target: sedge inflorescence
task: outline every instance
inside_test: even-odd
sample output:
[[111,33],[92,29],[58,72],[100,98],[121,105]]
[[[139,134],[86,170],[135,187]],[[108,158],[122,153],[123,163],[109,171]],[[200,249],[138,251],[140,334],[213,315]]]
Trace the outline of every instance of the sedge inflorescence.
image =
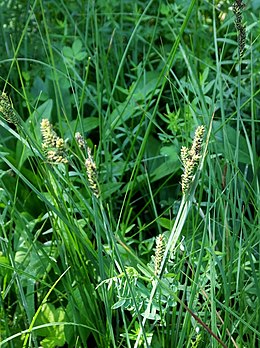
[[87,150],[88,156],[86,160],[85,161],[85,166],[87,174],[89,185],[90,188],[94,195],[95,196],[98,198],[100,196],[99,189],[98,181],[96,164],[91,153],[91,150],[88,146]]
[[164,236],[165,235],[161,234],[157,236],[156,240],[156,244],[155,253],[153,258],[154,262],[154,273],[155,275],[159,275],[164,253],[165,249],[165,241]]
[[79,131],[75,134],[75,139],[80,149],[86,149],[87,151],[87,158],[85,158],[85,167],[87,175],[89,186],[94,196],[98,198],[100,195],[100,193],[98,181],[97,168],[96,163],[91,153],[91,149],[88,147],[84,138]]
[[245,5],[242,0],[236,0],[233,5],[233,11],[235,15],[235,24],[237,31],[238,48],[239,52],[239,56],[242,57],[244,53],[245,48],[246,36],[246,27],[242,22],[242,10],[244,9]]
[[181,158],[184,168],[184,172],[182,175],[182,182],[181,180],[182,192],[185,194],[189,188],[193,179],[195,172],[200,160],[201,156],[201,148],[204,134],[205,130],[204,126],[199,126],[196,130],[192,146],[190,149],[184,146],[182,147],[181,152]]
[[18,118],[13,107],[12,102],[5,92],[2,92],[0,96],[0,111],[7,122],[12,123],[16,125],[20,123]]
[[50,163],[56,163],[54,164],[63,163],[65,164],[69,162],[68,161],[66,157],[65,148],[65,144],[64,140],[57,135],[48,119],[42,119],[41,124],[41,131],[43,139],[42,146],[43,151],[46,155],[47,159]]
[[86,147],[86,143],[84,138],[81,134],[80,132],[76,132],[75,134],[75,138],[79,147],[80,149],[81,147],[81,149]]

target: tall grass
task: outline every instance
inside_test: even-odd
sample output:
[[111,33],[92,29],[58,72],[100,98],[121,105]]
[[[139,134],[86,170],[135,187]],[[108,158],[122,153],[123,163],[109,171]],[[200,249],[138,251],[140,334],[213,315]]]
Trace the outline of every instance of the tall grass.
[[[1,195],[0,276],[0,347],[257,347],[259,340],[260,293],[259,284],[259,131],[257,116],[259,108],[258,94],[259,20],[253,11],[260,11],[256,4],[249,4],[239,12],[242,24],[246,23],[246,40],[243,54],[237,43],[236,17],[229,7],[231,3],[193,1],[168,3],[157,1],[137,2],[120,1],[69,3],[61,1],[43,2],[39,0],[29,4],[26,11],[21,11],[21,3],[12,7],[2,4],[1,20],[4,24],[1,37],[6,47],[1,49],[1,89],[8,97],[1,105],[0,191]],[[204,124],[205,133],[199,165],[186,192],[182,192],[181,182],[184,164],[180,160],[182,146],[191,147],[195,129]],[[41,127],[43,118],[53,124],[51,140],[45,147]]]

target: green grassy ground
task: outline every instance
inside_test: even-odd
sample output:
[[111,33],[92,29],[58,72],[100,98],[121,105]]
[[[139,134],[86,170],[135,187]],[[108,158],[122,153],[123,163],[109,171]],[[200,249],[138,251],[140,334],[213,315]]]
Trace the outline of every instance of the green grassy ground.
[[[259,1],[237,2],[233,8],[231,2],[177,1],[48,1],[1,2],[1,29],[0,166],[0,347],[105,347],[257,347],[260,339],[259,224],[259,91],[259,32]],[[198,144],[194,145],[195,130],[202,125],[206,129]],[[190,150],[186,161],[182,154]]]

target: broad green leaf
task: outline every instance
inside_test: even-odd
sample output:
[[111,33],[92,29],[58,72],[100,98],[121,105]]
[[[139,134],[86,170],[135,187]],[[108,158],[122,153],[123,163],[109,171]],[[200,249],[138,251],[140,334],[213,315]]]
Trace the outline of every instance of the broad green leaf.
[[72,47],[73,55],[74,57],[81,51],[82,47],[82,43],[80,39],[77,39],[73,42]]
[[83,60],[87,57],[87,53],[85,52],[80,52],[75,55],[75,59],[78,61],[82,61]]
[[44,325],[42,324],[56,323],[60,321],[61,325],[47,326],[41,328],[36,331],[37,335],[44,337],[49,337],[47,338],[54,337],[54,336],[60,340],[64,340],[63,345],[65,342],[64,329],[64,325],[61,323],[64,321],[65,317],[65,312],[63,308],[62,307],[56,308],[55,307],[52,303],[44,303],[36,319],[35,326]]
[[42,77],[36,76],[34,80],[33,85],[31,90],[32,96],[36,99],[34,100],[45,101],[49,99],[49,90],[48,81],[43,81]]
[[170,161],[177,161],[179,158],[178,148],[174,145],[170,145],[172,146],[165,146],[161,148],[160,153],[161,155],[165,156],[165,159],[168,159]]
[[[76,132],[84,133],[87,133],[96,128],[99,126],[99,118],[97,117],[85,117],[80,123],[78,120],[74,120],[70,122],[70,127],[72,131],[75,135]],[[66,123],[64,122],[63,126],[65,130],[67,129],[69,130],[65,131],[65,137],[69,137],[70,135],[70,131],[68,128]]]
[[43,348],[50,348],[63,347],[66,342],[64,337],[54,336],[51,336],[47,337],[41,341],[41,344]]
[[163,218],[158,218],[157,221],[160,225],[161,226],[168,230],[172,230],[171,229],[173,225],[173,222],[169,219],[162,217]]
[[133,117],[137,117],[140,113],[141,111],[137,104],[132,100],[126,100],[115,108],[111,114],[109,121],[108,129],[106,133],[106,135],[108,135],[110,131],[110,129],[115,129],[115,128],[120,126],[121,125],[129,119]]
[[215,130],[215,137],[216,141],[215,144],[217,149],[217,153],[225,155],[225,158],[230,161],[234,161],[234,157],[237,150],[236,151],[237,136],[239,136],[239,145],[238,160],[240,163],[249,164],[251,163],[250,156],[246,140],[242,134],[238,135],[236,130],[229,125],[225,125],[225,139],[228,143],[231,151],[227,151],[224,146],[225,143],[224,138],[223,130],[221,126],[221,121],[213,121],[213,133]]
[[101,194],[103,199],[105,199],[109,197],[114,193],[118,191],[123,184],[119,182],[115,182],[114,184],[113,182],[111,183],[102,185],[101,188]]
[[130,89],[130,93],[132,89],[133,90],[133,94],[132,96],[135,101],[139,101],[144,100],[153,92],[157,92],[162,82],[162,78],[159,84],[158,83],[160,75],[160,72],[154,71],[150,71],[145,73],[144,73],[143,77],[137,82],[133,83]]
[[40,124],[42,119],[45,118],[49,120],[51,119],[51,115],[53,107],[53,99],[49,99],[46,101],[37,108],[29,117],[26,121],[27,128],[31,133],[35,135],[36,140],[41,143],[41,139]]
[[0,252],[0,275],[1,277],[7,275],[11,274],[11,270],[7,268],[3,267],[6,265],[10,265],[10,263],[7,257],[2,254],[2,252]]
[[[169,146],[165,146],[161,148],[160,153],[160,154],[164,156],[163,158],[158,159],[158,164],[156,167],[153,165],[155,168],[151,174],[152,176],[152,182],[175,173],[176,172],[180,169],[181,165],[179,158],[178,149],[176,145],[173,145]],[[161,162],[164,161],[163,163]]]
[[115,303],[112,307],[112,309],[117,309],[123,306],[124,306],[124,305],[126,301],[126,299],[120,299],[119,301]]
[[68,58],[72,59],[74,55],[73,52],[74,51],[70,48],[72,47],[64,46],[62,52],[63,50],[63,55],[67,58]]
[[158,167],[151,173],[152,177],[152,179],[151,181],[153,182],[162,178],[166,176],[172,175],[178,171],[181,167],[181,165],[179,159],[177,159],[174,161],[169,160],[162,164]]

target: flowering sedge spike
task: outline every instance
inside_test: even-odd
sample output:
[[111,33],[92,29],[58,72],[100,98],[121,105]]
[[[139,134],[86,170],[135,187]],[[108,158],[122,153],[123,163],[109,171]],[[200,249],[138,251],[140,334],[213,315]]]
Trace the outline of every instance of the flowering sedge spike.
[[96,168],[96,164],[93,158],[91,153],[91,149],[88,147],[87,149],[88,157],[85,161],[85,166],[87,174],[89,185],[94,195],[98,198],[99,196],[98,182]]
[[154,258],[154,274],[157,275],[159,274],[161,266],[161,261],[162,263],[163,256],[165,249],[165,243],[164,236],[161,234],[157,236],[156,241],[156,246]]
[[86,145],[86,143],[82,135],[78,132],[76,133],[75,134],[75,138],[79,147],[80,148],[84,148]]
[[236,0],[234,3],[232,8],[236,18],[235,19],[235,24],[237,31],[237,38],[238,42],[239,56],[242,57],[244,53],[245,48],[246,36],[246,27],[242,22],[242,9],[244,9],[245,5],[242,0]]
[[181,180],[182,190],[183,194],[185,194],[189,188],[193,179],[195,172],[196,169],[199,163],[201,156],[201,149],[202,145],[203,137],[205,130],[204,126],[200,126],[196,129],[194,139],[193,141],[192,146],[189,150],[188,148],[183,146],[181,150],[181,158],[184,168],[184,172],[182,175],[182,182]]
[[42,119],[41,124],[41,131],[43,139],[42,146],[43,149],[47,149],[55,146],[55,134],[52,129],[52,125],[50,123],[48,119]]
[[189,151],[190,158],[196,159],[200,160],[198,159],[202,156],[200,156],[202,143],[203,139],[204,132],[205,130],[204,126],[200,126],[196,129],[194,138],[190,152]]
[[41,131],[43,139],[42,145],[42,149],[43,149],[49,162],[54,164],[63,163],[65,164],[69,162],[65,156],[65,143],[63,139],[57,136],[57,135],[48,119],[42,119],[41,124]]
[[20,122],[13,108],[12,102],[5,92],[2,92],[0,98],[0,111],[7,122],[12,123],[16,125],[20,123]]

